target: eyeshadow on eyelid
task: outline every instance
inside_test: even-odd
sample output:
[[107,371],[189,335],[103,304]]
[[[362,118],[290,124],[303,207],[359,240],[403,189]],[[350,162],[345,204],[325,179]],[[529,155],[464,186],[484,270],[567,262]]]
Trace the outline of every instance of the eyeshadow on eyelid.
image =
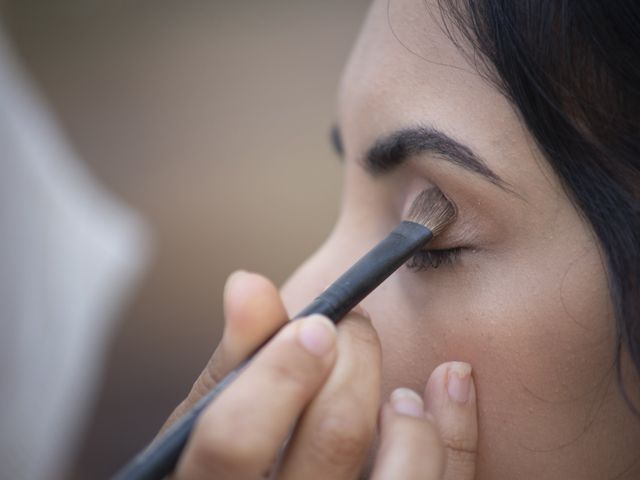
[[487,232],[482,220],[476,216],[465,216],[464,211],[461,207],[458,207],[458,216],[451,225],[430,243],[431,248],[471,247],[476,247],[486,243]]

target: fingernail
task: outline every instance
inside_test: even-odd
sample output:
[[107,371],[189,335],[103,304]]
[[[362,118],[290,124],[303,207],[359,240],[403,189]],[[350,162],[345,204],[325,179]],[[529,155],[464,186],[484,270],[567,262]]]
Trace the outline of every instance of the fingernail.
[[334,348],[336,335],[335,325],[325,317],[320,315],[313,315],[305,319],[301,320],[301,325],[298,332],[298,338],[303,347],[310,353],[316,356],[321,357],[327,354]]
[[248,273],[244,270],[236,270],[229,275],[225,283],[225,290],[229,288],[232,284]]
[[424,406],[422,398],[417,393],[410,389],[406,388],[397,388],[391,395],[391,405],[396,413],[413,417],[424,417]]
[[462,404],[466,403],[469,397],[472,365],[462,362],[452,362],[448,369],[447,376],[447,390],[451,399],[458,403]]

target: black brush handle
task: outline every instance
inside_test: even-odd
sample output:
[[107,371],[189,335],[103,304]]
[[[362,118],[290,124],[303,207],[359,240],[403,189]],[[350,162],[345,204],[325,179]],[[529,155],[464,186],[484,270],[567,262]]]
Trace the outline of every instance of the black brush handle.
[[432,237],[432,232],[423,225],[408,221],[403,221],[393,230],[354,264],[294,318],[305,317],[314,314],[321,314],[329,318],[335,323],[341,319],[396,270],[406,262],[413,254],[427,243]]
[[[425,245],[434,235],[429,229],[418,223],[403,221],[392,232],[369,251],[304,309],[292,319],[297,319],[314,314],[322,314],[336,323],[340,320],[417,251]],[[113,477],[113,480],[160,480],[173,471],[197,419],[206,406],[238,376],[258,351],[276,335],[277,331],[239,365],[230,372],[179,419]]]

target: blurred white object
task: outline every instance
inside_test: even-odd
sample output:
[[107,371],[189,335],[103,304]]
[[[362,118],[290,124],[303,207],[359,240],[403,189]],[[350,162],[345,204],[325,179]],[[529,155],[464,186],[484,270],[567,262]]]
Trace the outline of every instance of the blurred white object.
[[135,215],[108,195],[82,167],[15,58],[0,25],[0,479],[23,480],[57,479],[64,475],[76,451],[78,440],[102,372],[101,365],[111,334],[112,321],[141,268],[145,253],[144,229]]

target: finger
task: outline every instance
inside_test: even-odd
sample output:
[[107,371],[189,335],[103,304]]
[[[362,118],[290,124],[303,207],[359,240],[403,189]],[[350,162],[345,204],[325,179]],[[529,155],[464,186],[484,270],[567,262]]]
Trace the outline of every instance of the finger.
[[264,342],[273,332],[287,322],[288,315],[276,286],[267,278],[258,274],[240,271],[231,275],[226,285],[223,297],[225,325],[222,341],[224,356],[221,367],[227,370],[232,369]]
[[427,384],[424,398],[427,412],[432,415],[438,428],[447,453],[444,480],[469,480],[475,478],[478,434],[476,400],[476,392],[469,364],[461,362],[450,362],[441,365],[434,370]]
[[412,390],[401,388],[393,392],[389,401],[382,407],[381,424],[381,440],[373,472],[372,480],[390,480],[400,478],[404,480],[441,480],[445,465],[445,451],[436,426],[425,416],[422,398]]
[[328,379],[307,409],[296,428],[280,466],[278,479],[354,479],[362,467],[375,432],[380,401],[380,371],[381,355],[379,339],[369,320],[362,315],[351,313],[338,325],[338,354],[336,363]]
[[289,324],[258,354],[247,368],[205,411],[198,421],[177,469],[179,479],[214,478],[218,479],[231,478],[236,479],[261,477],[271,466],[293,423],[327,377],[336,357],[335,344],[336,331],[332,323],[324,317],[317,315]]
[[286,322],[288,317],[277,288],[270,280],[258,274],[241,271],[235,271],[227,280],[223,295],[225,322],[225,327],[222,339],[206,366],[194,383],[187,397],[173,412],[163,427],[163,430],[181,416],[222,378],[260,345],[274,332]]

